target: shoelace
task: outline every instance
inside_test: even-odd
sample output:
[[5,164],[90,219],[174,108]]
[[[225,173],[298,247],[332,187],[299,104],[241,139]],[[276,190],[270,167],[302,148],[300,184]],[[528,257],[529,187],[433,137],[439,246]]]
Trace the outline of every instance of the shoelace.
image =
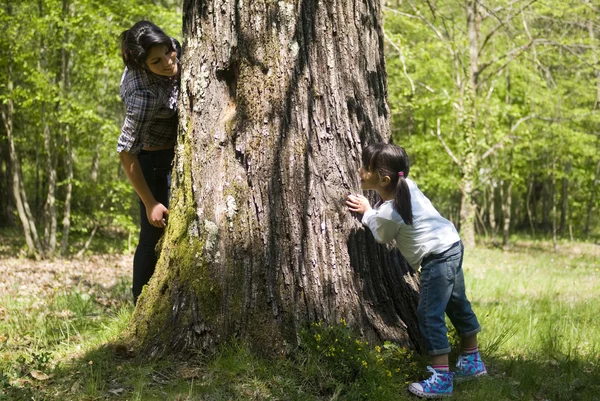
[[458,360],[457,363],[457,368],[461,369],[467,366],[462,366],[465,365],[469,362],[465,356],[461,355]]
[[427,366],[427,370],[432,373],[432,375],[428,380],[427,378],[424,382],[429,385],[433,385],[437,380],[440,375],[437,371],[430,366]]

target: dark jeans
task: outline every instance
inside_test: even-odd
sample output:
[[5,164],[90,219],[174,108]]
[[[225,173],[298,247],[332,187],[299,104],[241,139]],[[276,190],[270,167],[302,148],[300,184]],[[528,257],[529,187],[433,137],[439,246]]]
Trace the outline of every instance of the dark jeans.
[[419,327],[429,355],[442,355],[450,352],[450,347],[447,335],[447,329],[445,321],[445,313],[447,315],[461,337],[469,337],[482,330],[465,294],[465,285],[462,267],[464,248],[460,240],[449,249],[439,254],[427,256],[421,263],[421,280],[419,305],[417,311]]
[[[146,208],[140,199],[140,229],[139,242],[134,256],[133,267],[133,286],[132,290],[135,304],[142,291],[143,286],[147,284],[154,272],[157,261],[158,253],[156,247],[165,229],[152,226],[149,222],[146,213]],[[174,149],[166,149],[168,150],[148,151],[141,151],[138,157],[145,179],[150,189],[156,200],[168,208],[169,204],[171,177],[171,167],[174,156]]]

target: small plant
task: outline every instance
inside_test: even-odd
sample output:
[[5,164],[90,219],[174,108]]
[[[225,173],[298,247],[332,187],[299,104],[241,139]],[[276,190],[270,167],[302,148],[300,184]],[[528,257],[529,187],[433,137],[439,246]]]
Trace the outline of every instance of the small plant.
[[335,393],[340,393],[340,385],[343,385],[344,399],[374,399],[385,400],[397,393],[411,379],[415,378],[420,367],[415,360],[414,351],[408,349],[389,342],[379,345],[374,345],[357,336],[347,325],[343,319],[337,324],[326,324],[322,322],[313,323],[306,329],[301,332],[302,349],[321,366],[324,371],[319,371],[320,376],[314,379],[322,381],[324,376],[331,379],[331,384],[323,389]]

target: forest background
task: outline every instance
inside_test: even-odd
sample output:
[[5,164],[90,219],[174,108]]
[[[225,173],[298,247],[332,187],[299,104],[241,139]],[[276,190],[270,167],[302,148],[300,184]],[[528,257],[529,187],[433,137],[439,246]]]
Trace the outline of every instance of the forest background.
[[[407,149],[413,163],[411,174],[442,213],[451,219],[469,240],[469,230],[473,228],[478,238],[509,246],[511,234],[596,240],[599,236],[600,126],[599,4],[594,1],[482,1],[471,26],[465,5],[457,1],[432,1],[400,0],[384,2],[384,12],[389,102],[392,113],[393,140]],[[124,110],[117,92],[123,67],[116,40],[120,32],[142,18],[151,19],[182,41],[180,1],[119,1],[71,0],[5,1],[0,11],[1,28],[0,97],[3,123],[0,128],[0,226],[25,238],[25,252],[38,258],[84,253],[93,243],[96,235],[115,239],[109,245],[116,251],[134,248],[138,215],[135,195],[120,167],[115,149]]]
[[[482,3],[477,21],[478,48],[472,49],[464,4],[456,1],[403,1],[385,1],[384,12],[389,99],[392,116],[393,140],[407,149],[413,162],[411,173],[441,212],[462,228],[473,227],[479,236],[508,245],[511,233],[597,240],[600,230],[598,185],[600,170],[600,68],[598,63],[599,3],[592,1],[493,1]],[[131,249],[134,245],[138,202],[120,167],[115,149],[124,110],[117,91],[123,67],[118,48],[118,34],[141,18],[151,19],[181,41],[181,11],[179,1],[136,1],[52,0],[14,2],[6,0],[0,12],[1,27],[0,96],[3,123],[0,128],[0,227],[24,234],[27,253],[40,258],[81,253],[90,247],[95,235],[112,237],[114,250]],[[461,204],[473,203],[472,215],[461,215]]]

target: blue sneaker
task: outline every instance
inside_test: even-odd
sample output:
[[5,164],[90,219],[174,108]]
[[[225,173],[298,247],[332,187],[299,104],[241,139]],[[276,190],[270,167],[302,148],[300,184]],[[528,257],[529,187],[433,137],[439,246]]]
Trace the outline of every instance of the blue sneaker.
[[461,354],[458,359],[456,366],[456,376],[457,380],[466,380],[482,376],[488,374],[484,364],[481,359],[480,352],[470,354]]
[[433,374],[429,379],[416,383],[411,383],[408,388],[410,392],[420,397],[427,398],[438,398],[452,395],[453,387],[453,379],[454,373],[450,372],[441,372],[437,371],[430,366],[427,366],[427,370]]

